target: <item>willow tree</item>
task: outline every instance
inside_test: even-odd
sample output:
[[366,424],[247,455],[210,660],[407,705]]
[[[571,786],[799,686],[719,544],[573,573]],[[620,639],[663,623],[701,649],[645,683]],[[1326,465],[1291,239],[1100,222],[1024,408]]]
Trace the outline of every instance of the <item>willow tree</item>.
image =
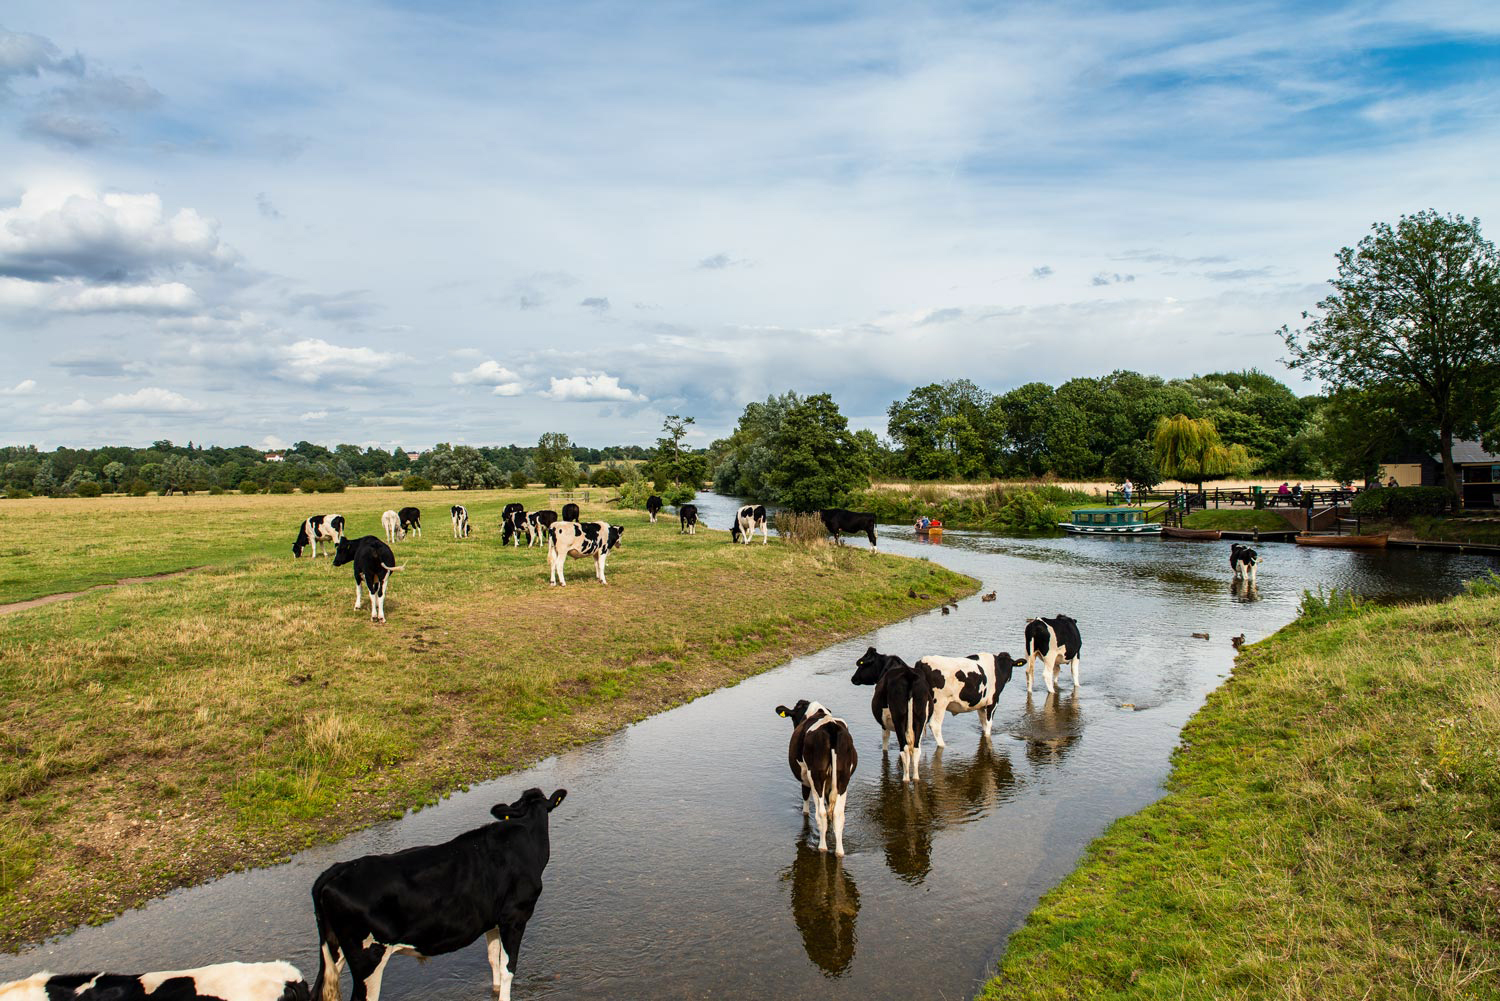
[[1203,481],[1247,470],[1252,462],[1243,445],[1226,445],[1221,440],[1214,422],[1206,418],[1192,418],[1179,414],[1173,417],[1163,417],[1158,420],[1154,434],[1156,464],[1163,477],[1193,483],[1202,490]]

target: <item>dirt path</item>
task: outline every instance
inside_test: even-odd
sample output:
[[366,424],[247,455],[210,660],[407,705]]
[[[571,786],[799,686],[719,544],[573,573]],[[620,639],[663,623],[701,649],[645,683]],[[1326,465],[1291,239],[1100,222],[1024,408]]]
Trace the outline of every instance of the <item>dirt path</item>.
[[70,600],[95,591],[112,589],[123,586],[145,583],[181,576],[203,568],[199,566],[176,571],[143,576],[121,578],[110,584],[101,584],[79,591],[56,593],[22,601],[5,604],[0,604],[0,615],[6,615],[58,602]]

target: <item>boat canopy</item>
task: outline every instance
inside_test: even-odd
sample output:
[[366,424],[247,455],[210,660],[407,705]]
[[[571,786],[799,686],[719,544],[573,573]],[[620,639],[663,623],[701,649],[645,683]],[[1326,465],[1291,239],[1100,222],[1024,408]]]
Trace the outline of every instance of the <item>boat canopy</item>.
[[1072,509],[1072,522],[1076,525],[1117,526],[1124,525],[1136,525],[1145,523],[1145,515],[1143,509],[1135,507],[1116,506],[1094,508]]

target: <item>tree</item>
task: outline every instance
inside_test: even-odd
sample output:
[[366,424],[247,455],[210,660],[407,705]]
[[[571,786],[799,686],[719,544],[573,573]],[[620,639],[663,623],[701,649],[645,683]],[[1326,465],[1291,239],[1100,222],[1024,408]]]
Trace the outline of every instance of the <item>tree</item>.
[[1242,445],[1225,445],[1220,438],[1212,420],[1205,418],[1194,419],[1180,414],[1171,418],[1160,418],[1155,431],[1154,442],[1156,464],[1163,477],[1196,484],[1201,489],[1203,481],[1248,469],[1251,459]]
[[1492,416],[1500,399],[1500,260],[1493,245],[1481,237],[1478,222],[1429,210],[1401,218],[1395,226],[1378,222],[1356,248],[1345,247],[1337,253],[1338,275],[1330,281],[1335,292],[1317,304],[1323,315],[1302,314],[1308,327],[1296,331],[1280,328],[1292,357],[1289,364],[1327,382],[1335,390],[1373,391],[1390,401],[1408,422],[1436,432],[1446,485],[1458,506],[1462,498],[1451,449],[1455,437],[1479,437],[1482,422]]
[[124,464],[118,461],[112,461],[103,466],[102,475],[106,482],[110,484],[112,488],[118,487],[122,482],[126,472],[126,468]]
[[1106,461],[1104,468],[1114,482],[1121,483],[1128,479],[1143,493],[1152,489],[1161,481],[1161,473],[1157,465],[1153,446],[1144,440],[1119,447]]
[[768,445],[775,458],[765,477],[770,501],[796,510],[809,511],[837,505],[853,490],[868,485],[868,466],[861,444],[848,429],[846,420],[829,394],[816,394],[787,409]]
[[1046,417],[1054,392],[1046,383],[1032,382],[1010,391],[999,398],[999,407],[1005,422],[1004,466],[1008,475],[1037,476],[1046,471],[1044,457],[1046,450]]
[[887,412],[889,434],[902,448],[900,468],[906,475],[919,479],[973,479],[989,475],[998,468],[1004,420],[993,396],[966,379],[926,385],[913,390],[905,399],[893,402]]
[[658,489],[664,490],[670,485],[685,483],[690,485],[694,494],[697,488],[707,476],[707,456],[684,454],[682,443],[689,426],[695,423],[695,418],[673,415],[666,418],[663,425],[663,436],[657,439],[655,454],[650,464],[650,473]]
[[577,483],[577,464],[572,455],[572,447],[567,435],[559,432],[548,432],[540,436],[533,458],[537,479],[549,487],[565,486],[571,487]]

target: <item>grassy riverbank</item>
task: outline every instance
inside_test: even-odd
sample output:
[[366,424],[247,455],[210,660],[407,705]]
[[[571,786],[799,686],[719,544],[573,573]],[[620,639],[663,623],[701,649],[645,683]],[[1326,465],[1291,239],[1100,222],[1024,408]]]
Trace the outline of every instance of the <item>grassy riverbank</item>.
[[[133,501],[6,502],[7,523],[32,504],[60,549],[30,565],[77,586],[97,558],[114,575],[209,564],[190,576],[109,590],[0,618],[0,946],[12,948],[80,922],[102,920],[176,887],[279,858],[585,741],[816,648],[974,590],[975,582],[925,562],[826,546],[729,546],[722,531],[682,537],[667,521],[651,527],[644,515],[585,505],[583,514],[627,525],[624,548],[610,559],[608,588],[593,582],[591,563],[572,561],[567,589],[549,589],[543,551],[501,548],[495,526],[500,509],[516,492],[403,494],[398,491],[354,491],[333,497],[147,498],[130,519]],[[379,511],[413,501],[427,509],[425,539],[400,542],[385,627],[353,609],[352,576],[326,559],[294,561],[289,551],[296,520],[312,510],[342,511],[356,534],[377,532]],[[454,499],[469,506],[477,537],[455,542],[446,518]],[[137,550],[166,525],[182,535],[169,556]],[[58,591],[50,576],[12,582],[14,595]],[[101,511],[124,512],[107,534],[96,530]]]
[[1375,533],[1389,533],[1392,538],[1403,540],[1456,542],[1500,545],[1500,517],[1491,512],[1480,514],[1467,514],[1455,516],[1430,516],[1420,515],[1398,522],[1362,520],[1361,531]]
[[1070,490],[1039,482],[1013,482],[982,484],[960,484],[892,483],[876,485],[855,495],[848,503],[849,508],[875,513],[880,521],[891,523],[911,523],[923,515],[941,520],[946,527],[1021,533],[1057,532],[1056,523],[1069,519],[1072,506],[1100,506],[1102,498],[1081,490]]
[[1273,511],[1248,509],[1212,509],[1195,511],[1188,514],[1184,520],[1184,527],[1194,529],[1237,531],[1286,531],[1293,528],[1287,520]]
[[1234,674],[1185,727],[1165,798],[1140,813],[1117,822],[1092,844],[1079,869],[1047,896],[1012,940],[1000,971],[981,997],[994,999],[1174,998],[1500,998],[1500,596],[1492,593],[1424,607],[1359,609],[1350,615],[1300,621],[1241,654]]

